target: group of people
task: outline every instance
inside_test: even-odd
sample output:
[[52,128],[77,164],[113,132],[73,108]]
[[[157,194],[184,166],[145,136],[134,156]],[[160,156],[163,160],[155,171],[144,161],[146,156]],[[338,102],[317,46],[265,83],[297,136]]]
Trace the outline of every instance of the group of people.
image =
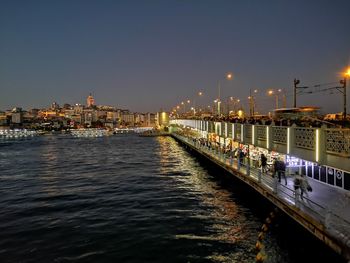
[[[237,158],[240,165],[243,165],[246,154],[241,148],[233,148],[229,146],[224,147],[220,147],[220,144],[217,142],[210,141],[203,138],[197,139],[193,137],[193,141],[198,141],[202,146],[206,146],[210,149],[211,148],[221,149],[222,153],[227,155],[229,157],[233,158]],[[303,199],[303,196],[308,194],[306,193],[313,190],[312,189],[307,180],[305,176],[296,172],[295,173],[294,184],[294,188],[296,192],[300,193],[301,199]],[[282,176],[284,179],[285,185],[287,185],[286,170],[286,165],[282,158],[275,157],[273,163],[273,167],[272,175],[273,177],[278,176],[278,182],[281,182]],[[268,160],[266,155],[262,153],[260,157],[261,170],[263,174],[267,174],[268,170]]]
[[[272,172],[273,178],[277,173],[278,178],[278,182],[281,182],[281,177],[284,177],[285,183],[287,186],[286,171],[286,165],[284,161],[280,158],[274,158],[273,167],[273,174]],[[265,174],[267,173],[267,157],[262,153],[260,157],[260,158],[262,173]]]
[[308,182],[307,178],[302,174],[298,175],[300,174],[297,172],[295,173],[294,184],[294,188],[296,192],[300,190],[300,196],[302,200],[305,193],[306,196],[308,196],[308,192],[311,192],[312,190],[312,188]]
[[[304,196],[304,195],[308,196],[308,192],[312,192],[312,188],[308,182],[308,181],[305,175],[301,174],[297,171],[295,173],[294,183],[294,187],[295,191],[299,193],[300,190],[300,196],[302,200]],[[284,177],[285,183],[286,186],[287,184],[286,171],[286,166],[283,160],[276,158],[274,160],[273,167],[274,165],[273,177],[277,174],[278,178],[278,182],[281,182],[281,177]],[[267,173],[267,157],[263,154],[261,154],[260,159],[261,163],[262,173]]]

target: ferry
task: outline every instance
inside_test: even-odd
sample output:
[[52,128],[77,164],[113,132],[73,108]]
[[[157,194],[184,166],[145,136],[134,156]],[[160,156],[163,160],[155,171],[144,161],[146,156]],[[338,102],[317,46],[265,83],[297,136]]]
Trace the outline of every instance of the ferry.
[[109,135],[107,130],[103,129],[96,128],[92,128],[84,129],[86,128],[83,128],[79,129],[71,130],[71,132],[72,136],[77,137],[81,137],[86,138],[91,137],[103,137]]

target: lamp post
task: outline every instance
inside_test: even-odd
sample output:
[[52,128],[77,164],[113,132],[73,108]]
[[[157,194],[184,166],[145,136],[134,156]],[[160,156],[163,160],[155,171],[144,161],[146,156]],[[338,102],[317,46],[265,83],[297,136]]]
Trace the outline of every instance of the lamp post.
[[[250,116],[250,117],[254,117],[255,113],[255,97],[252,93],[252,91],[250,88],[250,94],[248,98],[249,102]],[[256,88],[253,92],[255,95],[258,91]]]
[[281,94],[282,94],[283,102],[283,107],[286,108],[287,106],[286,96],[285,92],[281,89],[276,90]]
[[[218,100],[214,103],[218,103],[218,114],[220,117],[221,113],[221,101],[222,103],[221,98],[221,83],[219,79],[218,84],[218,96],[216,100]],[[234,76],[232,72],[227,72],[225,75],[225,79],[228,80],[232,80]]]
[[344,79],[340,81],[340,84],[342,84],[343,92],[343,116],[344,126],[345,124],[345,123],[347,115],[347,103],[346,86],[347,78],[350,77],[350,68],[348,68],[345,73],[344,75]]
[[298,84],[300,84],[300,80],[296,79],[294,79],[294,100],[293,107],[296,108],[296,101],[297,89],[306,89],[309,88],[305,86],[303,87],[297,87]]
[[[226,72],[226,79],[230,81],[233,80],[233,74],[232,72],[228,72],[227,74]],[[227,112],[227,117],[229,117],[229,111],[230,113],[229,108],[229,102],[228,98],[232,98],[231,97],[227,97],[227,106],[226,104]]]
[[[194,97],[193,101],[194,115],[196,114],[196,101]],[[198,97],[198,102],[199,100],[199,98],[204,94],[202,93],[204,92],[200,91],[197,93]],[[200,103],[197,104],[199,104],[198,106],[200,109]]]
[[220,99],[216,99],[215,101],[214,99],[214,107],[215,109],[215,104],[217,104],[217,113],[218,117],[220,117],[220,113],[221,115],[220,110],[220,102],[221,104]]
[[187,104],[191,104],[189,103],[191,102],[188,98],[187,103]]
[[279,107],[278,102],[279,102],[278,93],[273,90],[269,90],[268,93],[268,95],[273,96],[271,95],[275,95],[275,109],[278,109],[278,105]]
[[211,113],[213,116],[214,114],[214,108],[212,106],[208,105],[207,107],[210,114]]

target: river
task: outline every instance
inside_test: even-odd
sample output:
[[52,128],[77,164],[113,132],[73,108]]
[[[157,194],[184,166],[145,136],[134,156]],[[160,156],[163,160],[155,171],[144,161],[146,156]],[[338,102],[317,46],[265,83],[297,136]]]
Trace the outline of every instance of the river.
[[[223,171],[192,155],[170,137],[139,137],[135,135],[118,135],[101,138],[75,138],[68,135],[48,135],[29,139],[0,141],[0,262],[250,262],[255,262],[257,237],[266,218],[273,209],[272,205],[241,183],[227,175]],[[337,255],[281,213],[275,219],[262,242],[265,248],[266,262],[284,262],[288,263],[313,262],[343,262]]]

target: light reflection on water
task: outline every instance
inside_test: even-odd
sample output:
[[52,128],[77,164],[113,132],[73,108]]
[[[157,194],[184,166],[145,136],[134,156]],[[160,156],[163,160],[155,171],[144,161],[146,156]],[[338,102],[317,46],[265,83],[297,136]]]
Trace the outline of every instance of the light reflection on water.
[[[256,252],[254,248],[258,233],[264,218],[254,211],[255,207],[241,201],[248,197],[238,193],[214,178],[221,171],[206,167],[182,148],[171,138],[143,138],[131,135],[100,138],[72,138],[68,136],[58,136],[40,137],[20,142],[0,144],[1,167],[0,182],[0,262],[184,262],[254,262]],[[290,248],[279,245],[279,236],[272,232],[266,241],[269,257],[266,262],[302,262],[298,256],[290,257]],[[264,213],[269,213],[268,208]]]

